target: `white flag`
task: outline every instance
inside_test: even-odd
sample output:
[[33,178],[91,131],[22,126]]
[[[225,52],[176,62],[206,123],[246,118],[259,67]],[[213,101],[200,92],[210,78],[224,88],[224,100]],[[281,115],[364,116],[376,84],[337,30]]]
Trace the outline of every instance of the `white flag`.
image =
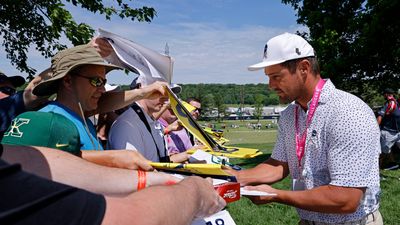
[[[173,58],[159,53],[151,49],[142,46],[134,42],[122,37],[99,28],[99,36],[108,40],[114,50],[116,55],[112,56],[106,58],[107,61],[118,64],[129,70],[133,72],[138,73],[143,85],[147,85],[152,83],[157,80],[167,81],[170,85],[172,79],[173,69]],[[119,63],[115,62],[118,61]]]

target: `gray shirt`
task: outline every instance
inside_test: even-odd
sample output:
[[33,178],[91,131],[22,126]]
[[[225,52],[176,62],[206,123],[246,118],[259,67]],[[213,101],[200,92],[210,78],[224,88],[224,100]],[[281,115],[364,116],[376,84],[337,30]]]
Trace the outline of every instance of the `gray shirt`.
[[[308,129],[304,156],[299,167],[296,151],[295,132],[295,110],[296,104],[289,105],[281,114],[279,122],[279,130],[278,139],[271,157],[276,160],[288,163],[290,173],[293,179],[303,179],[307,190],[326,185],[332,185],[346,187],[366,187],[366,191],[356,212],[349,214],[335,214],[321,213],[298,209],[297,210],[302,219],[330,223],[337,223],[357,220],[379,208],[379,199],[380,187],[378,159],[380,152],[380,132],[373,112],[364,102],[355,96],[335,88],[331,81],[328,79],[322,90],[318,105],[311,123]],[[307,113],[299,107],[299,125],[300,133],[304,131],[307,117]]]
[[118,117],[111,127],[110,132],[108,139],[108,149],[127,149],[136,150],[140,152],[145,158],[154,162],[159,162],[158,153],[162,157],[168,156],[165,147],[161,124],[157,121],[154,121],[147,113],[143,111],[149,125],[151,129],[151,135],[146,126],[142,121],[137,113],[131,108],[129,108],[122,114]]

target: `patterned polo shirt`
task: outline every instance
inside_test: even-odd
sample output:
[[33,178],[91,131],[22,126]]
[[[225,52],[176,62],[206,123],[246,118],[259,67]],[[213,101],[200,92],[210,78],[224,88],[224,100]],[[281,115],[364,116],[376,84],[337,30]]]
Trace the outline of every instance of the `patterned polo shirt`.
[[[346,187],[366,187],[366,191],[356,212],[349,214],[332,214],[315,212],[299,209],[297,211],[302,219],[328,223],[338,223],[357,220],[379,208],[380,185],[378,160],[380,152],[380,135],[379,128],[372,110],[361,100],[355,96],[335,88],[331,81],[328,79],[322,90],[317,108],[307,133],[305,152],[300,169],[296,153],[295,128],[295,108],[298,104],[291,104],[282,112],[279,122],[279,132],[277,142],[271,157],[279,161],[287,162],[293,179],[303,179],[307,190],[326,185],[330,185]],[[300,134],[305,130],[307,113],[299,107],[298,113]]]

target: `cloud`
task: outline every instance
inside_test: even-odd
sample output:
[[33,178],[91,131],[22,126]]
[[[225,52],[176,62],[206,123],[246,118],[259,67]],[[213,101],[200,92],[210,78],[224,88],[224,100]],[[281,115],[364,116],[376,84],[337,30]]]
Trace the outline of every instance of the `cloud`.
[[298,27],[294,27],[289,30],[287,29],[258,26],[247,26],[233,29],[226,27],[222,24],[210,23],[180,23],[168,25],[135,26],[136,29],[120,26],[114,29],[108,29],[111,31],[119,34],[129,39],[159,52],[163,52],[165,43],[168,43],[170,55],[175,58],[173,82],[178,83],[255,83],[266,82],[266,78],[262,71],[256,72],[251,72],[247,71],[247,66],[261,61],[265,43],[270,38],[286,31],[295,32]]
[[[75,19],[80,22],[86,22],[96,29],[101,28],[113,32],[147,47],[163,53],[165,45],[168,42],[170,55],[175,58],[173,82],[178,83],[235,83],[239,84],[250,83],[266,83],[267,79],[262,71],[250,72],[246,69],[249,65],[259,62],[262,58],[264,45],[269,38],[284,32],[293,32],[306,29],[295,24],[285,27],[270,26],[257,24],[249,25],[249,23],[232,25],[220,20],[214,20],[202,21],[190,18],[191,13],[199,10],[184,1],[180,3],[179,9],[172,11],[176,1],[172,0],[167,4],[158,3],[154,6],[157,10],[159,16],[151,23],[140,23],[114,18],[110,21],[105,21],[101,15],[88,16],[87,12],[74,8],[72,12]],[[45,59],[35,49],[30,49],[28,64],[41,71],[49,65],[50,59]],[[131,74],[127,76],[121,72],[114,72],[108,77],[109,83],[120,84],[129,84],[135,75]],[[2,71],[13,73],[18,72],[5,60],[1,60],[0,67]],[[219,0],[217,9],[222,10],[221,4],[227,3]],[[1,50],[0,55],[1,59],[5,59],[5,54]],[[165,18],[167,12],[172,14]]]

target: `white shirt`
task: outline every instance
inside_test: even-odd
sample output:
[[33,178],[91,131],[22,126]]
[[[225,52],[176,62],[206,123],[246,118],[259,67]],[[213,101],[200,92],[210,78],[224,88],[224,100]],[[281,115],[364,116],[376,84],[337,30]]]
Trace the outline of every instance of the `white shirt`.
[[[322,90],[318,105],[311,123],[308,129],[304,156],[302,160],[302,170],[298,164],[298,159],[296,155],[295,130],[295,110],[296,104],[289,105],[281,114],[279,122],[279,132],[277,142],[271,157],[279,161],[287,162],[293,179],[304,179],[307,190],[326,185],[332,185],[346,187],[367,187],[366,192],[356,212],[349,214],[332,214],[313,212],[300,209],[296,209],[302,219],[330,223],[337,223],[357,220],[379,208],[379,196],[380,192],[378,159],[380,152],[380,132],[373,112],[364,102],[355,96],[335,88],[331,81],[328,79]],[[299,125],[300,133],[304,132],[307,116],[307,112],[299,108]]]
[[156,144],[157,144],[159,151],[160,156],[162,157],[166,156],[166,152],[165,148],[163,135],[161,126],[158,121],[154,121],[144,110],[143,112],[151,129],[151,135],[146,126],[142,121],[136,112],[131,108],[131,107],[118,117],[111,127],[108,139],[108,149],[127,149],[138,150],[145,158],[154,162],[159,162]]

